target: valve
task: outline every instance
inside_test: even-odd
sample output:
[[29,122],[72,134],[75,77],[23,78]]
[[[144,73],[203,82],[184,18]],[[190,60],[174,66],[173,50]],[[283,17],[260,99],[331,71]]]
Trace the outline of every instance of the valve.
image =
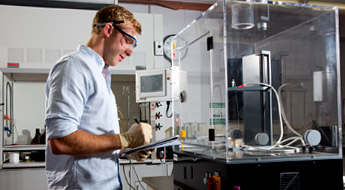
[[156,123],[156,129],[160,130],[163,126],[163,124],[162,126],[159,122],[157,125]]
[[155,119],[158,120],[156,119],[160,119],[160,117],[164,116],[159,113],[161,112],[157,112],[155,115]]
[[156,108],[160,107],[161,106],[163,105],[159,102],[156,102]]

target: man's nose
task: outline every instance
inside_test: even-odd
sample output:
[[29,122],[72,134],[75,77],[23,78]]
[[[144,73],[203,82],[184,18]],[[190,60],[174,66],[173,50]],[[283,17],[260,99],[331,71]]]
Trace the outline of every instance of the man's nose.
[[131,46],[129,46],[126,50],[125,52],[127,56],[131,56],[133,51],[133,47]]

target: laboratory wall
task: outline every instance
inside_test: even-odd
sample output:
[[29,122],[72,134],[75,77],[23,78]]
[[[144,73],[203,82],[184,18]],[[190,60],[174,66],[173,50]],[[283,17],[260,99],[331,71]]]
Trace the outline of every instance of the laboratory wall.
[[[51,68],[59,57],[75,50],[79,44],[85,44],[90,38],[92,20],[97,10],[58,9],[54,8],[24,7],[4,5],[0,5],[0,23],[7,28],[0,31],[0,67],[4,68],[9,67],[8,63],[13,64],[18,64],[18,68],[43,69],[47,69]],[[135,67],[140,66],[150,69],[154,68],[155,60],[153,50],[153,42],[158,38],[162,38],[161,31],[154,28],[161,28],[162,24],[162,15],[141,13],[134,13],[135,15],[142,24],[142,34],[137,36],[138,42],[138,46],[133,50],[134,54],[126,59],[113,70],[120,74],[134,73]]]
[[[125,7],[132,12],[154,14],[163,15],[163,38],[159,39],[156,39],[162,41],[164,40],[162,39],[166,36],[178,33],[180,31],[189,24],[195,19],[199,16],[201,15],[202,11],[188,10],[174,10],[158,6],[146,5],[140,5],[126,4],[120,3],[118,4]],[[156,56],[155,68],[165,68],[170,66],[170,63],[161,56]]]

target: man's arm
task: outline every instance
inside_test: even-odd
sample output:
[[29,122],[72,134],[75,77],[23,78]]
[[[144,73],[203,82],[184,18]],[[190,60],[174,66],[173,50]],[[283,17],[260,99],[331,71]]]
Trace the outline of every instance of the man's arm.
[[94,135],[90,133],[80,130],[78,130],[64,137],[60,138],[52,139],[48,140],[52,154],[82,155],[95,154],[100,153],[107,152],[119,149],[121,149],[121,143],[119,135],[112,134],[108,135]]

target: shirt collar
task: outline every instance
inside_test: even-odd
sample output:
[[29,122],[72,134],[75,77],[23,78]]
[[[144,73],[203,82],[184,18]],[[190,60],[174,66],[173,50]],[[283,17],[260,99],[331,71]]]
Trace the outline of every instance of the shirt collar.
[[108,65],[105,65],[105,63],[102,57],[96,52],[91,48],[88,47],[88,46],[81,44],[78,46],[78,50],[79,50],[87,54],[88,54],[93,58],[94,58],[100,71],[103,71],[103,69],[105,66],[108,67]]

